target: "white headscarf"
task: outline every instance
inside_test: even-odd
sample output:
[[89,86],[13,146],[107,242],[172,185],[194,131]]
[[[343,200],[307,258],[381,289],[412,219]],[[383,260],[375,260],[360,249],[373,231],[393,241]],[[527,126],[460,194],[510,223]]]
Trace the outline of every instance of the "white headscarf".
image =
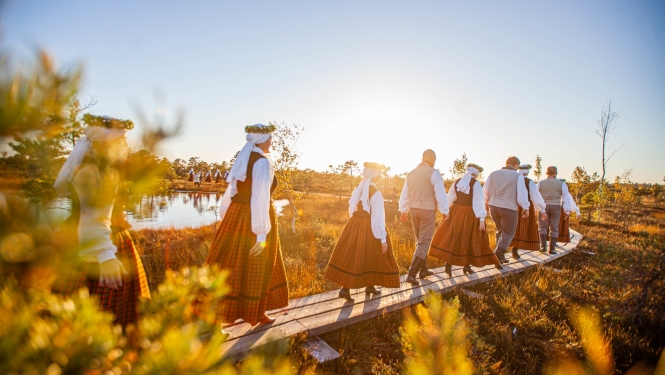
[[[254,133],[248,133],[246,136],[246,143],[239,153],[228,175],[227,180],[230,190],[230,197],[233,197],[237,192],[237,181],[245,181],[246,177],[247,168],[250,156],[253,149],[256,145],[267,141],[272,135],[271,133],[264,134]],[[254,126],[266,126],[261,124],[257,124]]]
[[466,171],[467,171],[465,175],[460,179],[456,185],[456,190],[465,194],[469,194],[470,188],[470,182],[473,176],[472,177],[473,174],[477,175],[480,173],[479,170],[474,167],[470,166],[467,166]]
[[68,185],[73,180],[74,174],[77,171],[85,156],[89,154],[92,146],[92,142],[108,142],[127,135],[127,130],[123,129],[109,128],[98,126],[87,126],[84,131],[84,136],[78,140],[59,173],[54,184],[54,186],[59,195],[64,196],[69,195]]
[[367,212],[370,212],[369,193],[369,188],[372,183],[372,178],[376,177],[381,175],[382,171],[381,169],[377,169],[365,167],[363,170],[363,179],[353,192],[351,198],[349,202],[349,214],[352,215],[356,211],[358,202],[362,202],[363,209]]
[[521,175],[525,177],[528,176],[529,172],[529,169],[518,169],[518,171]]

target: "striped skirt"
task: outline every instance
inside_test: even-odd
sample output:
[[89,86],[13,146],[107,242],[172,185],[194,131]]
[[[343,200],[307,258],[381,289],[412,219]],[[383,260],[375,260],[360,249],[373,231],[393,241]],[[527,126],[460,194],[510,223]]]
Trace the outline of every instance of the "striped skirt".
[[324,277],[329,280],[348,288],[357,288],[373,286],[380,286],[397,289],[400,285],[399,272],[393,252],[390,236],[387,236],[388,251],[383,255],[381,248],[381,241],[375,238],[372,232],[370,217],[360,218],[354,215],[350,218],[337,242],[325,271]]
[[82,288],[87,287],[90,294],[96,297],[99,302],[100,310],[113,313],[115,318],[114,322],[124,327],[130,324],[135,324],[138,320],[138,312],[139,298],[150,299],[150,293],[144,268],[128,230],[113,233],[113,241],[117,248],[116,256],[123,264],[127,273],[122,276],[122,286],[118,290],[99,286],[99,264],[95,262],[83,262],[68,269],[58,278],[52,287],[54,293],[65,294],[72,294]]
[[538,218],[534,209],[533,204],[531,204],[529,208],[529,216],[527,219],[521,218],[524,210],[520,208],[519,212],[517,229],[513,240],[509,246],[525,250],[539,250],[539,237]]
[[253,325],[264,319],[266,311],[288,306],[288,288],[279,238],[275,210],[271,204],[270,210],[271,230],[267,236],[265,249],[257,256],[250,256],[249,251],[256,243],[256,236],[251,229],[250,204],[244,204],[232,203],[225,215],[217,231],[208,255],[206,263],[219,265],[221,269],[229,270],[229,276],[226,281],[229,288],[229,292],[220,303],[217,310],[217,321],[223,323],[234,323],[238,318]]
[[480,220],[476,218],[472,207],[463,205],[453,204],[450,209],[449,216],[444,220],[440,224],[436,230],[430,246],[429,255],[441,260],[449,264],[459,266],[464,266],[471,265],[477,267],[482,267],[488,265],[499,264],[499,260],[491,249],[489,243],[489,239],[487,231],[479,231]]

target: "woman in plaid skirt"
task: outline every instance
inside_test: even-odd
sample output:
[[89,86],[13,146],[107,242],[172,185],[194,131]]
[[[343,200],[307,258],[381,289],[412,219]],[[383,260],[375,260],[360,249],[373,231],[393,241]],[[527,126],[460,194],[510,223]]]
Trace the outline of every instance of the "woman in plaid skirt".
[[522,217],[524,209],[518,208],[518,223],[514,238],[510,245],[512,248],[512,254],[514,259],[520,259],[518,249],[529,250],[535,251],[540,249],[540,243],[538,223],[538,218],[534,212],[540,211],[542,216],[546,217],[545,210],[546,205],[534,181],[527,177],[532,166],[529,164],[518,166],[518,172],[523,175],[530,202],[529,213],[529,218]]
[[[574,199],[570,193],[562,196],[562,203],[561,218],[559,224],[559,233],[556,242],[569,243],[571,238],[569,227],[570,215],[566,214],[564,208],[563,200],[567,199],[568,204],[569,205],[565,206],[570,208],[570,212],[575,212],[579,218],[581,213]],[[550,240],[549,235],[547,240]]]
[[445,272],[452,277],[452,265],[463,266],[464,273],[473,273],[471,265],[478,267],[494,264],[497,269],[502,269],[499,260],[489,246],[489,240],[485,225],[485,218],[487,214],[485,206],[483,189],[476,179],[483,169],[479,166],[474,164],[467,164],[466,173],[461,179],[456,180],[447,195],[450,211],[448,217],[441,222],[435,233],[430,246],[430,255],[446,262]]
[[84,131],[85,136],[78,141],[56,179],[55,187],[62,195],[71,194],[73,205],[72,214],[63,227],[63,234],[68,235],[77,242],[79,262],[66,263],[62,274],[53,287],[55,293],[72,293],[83,287],[87,287],[90,293],[98,298],[101,309],[114,314],[115,322],[125,327],[138,321],[138,301],[140,297],[150,298],[143,266],[128,231],[129,227],[124,215],[124,205],[127,189],[117,189],[123,176],[119,171],[127,156],[126,132],[133,127],[133,123],[108,117],[86,115],[89,126]]
[[399,272],[392,250],[391,242],[385,226],[385,213],[383,196],[374,183],[380,177],[385,165],[370,162],[364,164],[363,175],[364,179],[354,191],[349,202],[349,211],[350,217],[336,245],[325,271],[325,278],[343,286],[339,293],[339,297],[353,303],[349,288],[365,288],[366,295],[380,294],[380,290],[376,289],[375,285],[394,288],[400,287]]
[[223,324],[233,323],[240,318],[251,325],[274,322],[275,318],[268,316],[265,312],[288,306],[288,289],[278,234],[276,216],[271,196],[277,185],[273,166],[266,157],[271,145],[271,133],[277,129],[274,125],[257,124],[246,127],[246,144],[239,153],[227,178],[228,186],[220,204],[221,223],[216,233],[207,258],[207,264],[215,264],[230,272],[227,281],[230,291],[220,303],[217,312],[217,320]]

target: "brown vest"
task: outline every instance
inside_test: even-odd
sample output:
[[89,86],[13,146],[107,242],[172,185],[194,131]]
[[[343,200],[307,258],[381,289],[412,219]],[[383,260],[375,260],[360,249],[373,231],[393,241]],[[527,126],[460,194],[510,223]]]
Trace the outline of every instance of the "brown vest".
[[[358,202],[357,206],[357,210],[354,212],[353,216],[359,218],[366,219],[370,219],[371,217],[371,213],[364,210],[364,208],[362,204],[362,202]],[[377,192],[377,188],[373,186],[369,186],[369,199],[371,200],[372,196]]]
[[[473,192],[476,179],[472,178],[469,185],[470,189],[468,194],[456,190],[457,197],[454,203],[455,204],[466,206],[472,206],[473,202]],[[457,183],[460,181],[457,179],[451,189],[456,189]]]
[[[265,159],[265,156],[261,154],[253,151],[250,155],[247,168],[245,181],[238,181],[236,186],[238,191],[231,199],[234,203],[246,204],[250,204],[251,200],[252,190],[252,176],[254,164],[261,159]],[[270,192],[273,193],[277,186],[277,178],[273,176],[273,179]]]

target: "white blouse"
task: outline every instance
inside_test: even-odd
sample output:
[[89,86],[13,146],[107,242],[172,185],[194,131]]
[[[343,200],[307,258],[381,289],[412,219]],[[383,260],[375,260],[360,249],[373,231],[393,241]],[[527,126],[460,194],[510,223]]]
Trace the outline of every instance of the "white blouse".
[[114,202],[116,197],[118,182],[118,174],[114,170],[102,176],[95,166],[84,166],[75,176],[72,182],[80,202],[80,214],[78,230],[79,250],[79,255],[83,261],[103,263],[108,260],[116,258],[117,249],[112,240],[111,219]]
[[[370,217],[373,236],[377,239],[381,240],[382,243],[386,243],[387,234],[385,222],[385,214],[384,199],[381,192],[377,189],[370,199]],[[351,216],[358,210],[357,204],[350,213]],[[374,183],[370,185],[376,187]]]
[[[274,176],[274,168],[267,158],[261,158],[254,163],[252,174],[252,193],[250,202],[251,220],[252,231],[257,237],[257,242],[264,242],[271,229],[270,215],[269,213],[271,202],[270,190]],[[231,195],[232,187],[228,186],[220,204],[220,221],[224,219],[225,214],[231,204]],[[252,151],[265,155],[262,149],[255,146]]]
[[[473,187],[472,206],[475,216],[483,221],[487,215],[485,204],[484,192],[480,182],[476,180]],[[455,202],[457,198],[457,193],[456,186],[454,183],[449,190],[447,196],[449,207]]]
[[546,205],[542,196],[537,186],[533,180],[530,180],[529,186],[529,190],[528,192],[530,196],[532,204],[533,204],[535,211],[542,211],[546,209]]

